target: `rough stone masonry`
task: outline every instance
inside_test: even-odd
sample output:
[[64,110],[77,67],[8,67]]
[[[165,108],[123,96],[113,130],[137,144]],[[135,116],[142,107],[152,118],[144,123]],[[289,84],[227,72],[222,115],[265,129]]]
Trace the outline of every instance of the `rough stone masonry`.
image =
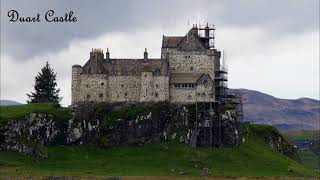
[[160,102],[165,101],[176,104],[185,104],[199,102],[212,102],[217,101],[215,90],[215,72],[220,69],[220,60],[221,52],[216,49],[213,44],[214,35],[210,33],[214,28],[208,26],[201,28],[194,25],[185,36],[163,36],[161,52],[161,58],[157,59],[152,59],[148,58],[147,48],[142,59],[115,59],[111,58],[108,49],[104,57],[103,49],[93,49],[90,53],[90,58],[84,66],[76,65],[72,66],[72,104],[83,102],[102,102],[106,103],[127,102]]

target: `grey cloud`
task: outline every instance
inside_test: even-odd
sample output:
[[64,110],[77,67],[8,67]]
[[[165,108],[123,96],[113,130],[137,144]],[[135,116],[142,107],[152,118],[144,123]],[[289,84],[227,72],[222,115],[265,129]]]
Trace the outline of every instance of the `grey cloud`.
[[264,26],[268,25],[283,30],[281,31],[292,32],[302,31],[309,28],[318,29],[319,27],[319,0],[310,0],[306,1],[296,0],[254,0],[243,0],[239,1],[233,0],[224,1],[224,6],[226,13],[223,13],[220,20],[226,24],[229,24],[243,26],[249,26],[255,24],[260,26]]
[[[197,13],[203,13],[208,15],[208,21],[213,22],[217,22],[222,26],[226,25],[239,26],[262,26],[278,33],[292,33],[312,28],[319,28],[319,0],[313,0],[306,1],[296,0],[284,0],[280,1],[276,0],[254,1],[250,0],[202,1],[178,1],[166,0],[150,1],[146,0],[138,1],[123,1],[119,0],[105,1],[80,1],[74,0],[64,1],[60,0],[50,1],[31,0],[27,1],[7,0],[1,1],[1,34],[2,52],[8,54],[21,61],[27,58],[47,52],[57,52],[63,48],[67,47],[72,39],[84,39],[96,37],[104,33],[116,31],[119,32],[135,32],[152,26],[161,27],[175,26],[177,24],[186,24],[186,22],[181,22],[181,19],[185,20],[185,17],[192,17]],[[21,15],[32,15],[38,12],[43,15],[48,9],[53,9],[57,15],[61,15],[72,10],[78,18],[78,23],[62,23],[58,24],[54,23],[8,23],[7,11],[11,9],[15,9],[19,11]]]
[[[77,38],[92,38],[107,32],[117,31],[118,32],[135,31],[162,23],[168,25],[177,23],[173,17],[184,16],[195,7],[188,7],[184,5],[178,5],[178,2],[170,3],[171,1],[106,1],[52,1],[16,1],[8,0],[6,1],[1,1],[2,5],[1,22],[2,29],[1,38],[3,45],[3,52],[7,53],[21,60],[31,56],[49,51],[57,51],[67,46],[72,39]],[[33,15],[38,12],[43,16],[46,11],[50,9],[56,10],[54,14],[61,15],[72,10],[79,20],[75,23],[48,23],[44,22],[38,23],[10,23],[6,13],[11,9],[15,9],[22,15]]]

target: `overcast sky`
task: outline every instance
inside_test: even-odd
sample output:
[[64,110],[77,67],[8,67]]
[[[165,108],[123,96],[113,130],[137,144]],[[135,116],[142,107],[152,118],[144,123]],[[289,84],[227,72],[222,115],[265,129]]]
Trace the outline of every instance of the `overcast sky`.
[[[24,103],[27,99],[26,94],[33,90],[34,77],[47,60],[58,74],[58,86],[63,97],[62,104],[69,105],[71,101],[71,65],[76,64],[83,65],[88,59],[91,48],[109,48],[112,57],[143,57],[144,47],[148,48],[149,56],[159,58],[161,45],[162,35],[185,35],[189,28],[188,23],[202,23],[216,24],[216,48],[225,50],[229,68],[229,88],[243,88],[261,91],[280,98],[288,98],[293,99],[303,97],[319,99],[319,0],[234,0],[182,1],[164,0],[152,1],[148,0],[136,1],[123,1],[119,0],[111,1],[47,0],[30,0],[26,1],[8,0],[1,0],[1,99],[8,99]],[[54,10],[57,16],[62,16],[72,10],[77,18],[77,23],[49,23],[44,21],[44,14],[50,9]],[[17,10],[21,16],[34,16],[39,13],[42,20],[38,23],[28,23],[10,22],[7,14],[10,9]]]

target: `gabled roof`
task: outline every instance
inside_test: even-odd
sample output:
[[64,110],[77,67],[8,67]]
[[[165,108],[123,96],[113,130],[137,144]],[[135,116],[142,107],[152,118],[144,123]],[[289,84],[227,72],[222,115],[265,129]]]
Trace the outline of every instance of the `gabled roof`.
[[184,37],[182,36],[163,36],[162,47],[165,48],[176,48],[177,46]]
[[178,48],[181,50],[205,50],[206,48],[205,46],[198,35],[194,33],[190,33],[190,31],[179,43],[177,47]]
[[163,36],[162,47],[163,48],[178,48],[181,50],[205,50],[206,48],[206,47],[201,38],[199,37],[197,28],[191,28],[188,33],[184,36]]

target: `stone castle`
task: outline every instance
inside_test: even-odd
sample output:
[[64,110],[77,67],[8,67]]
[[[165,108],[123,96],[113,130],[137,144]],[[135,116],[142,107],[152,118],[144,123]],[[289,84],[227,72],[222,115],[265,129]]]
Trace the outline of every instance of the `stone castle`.
[[221,68],[220,63],[221,52],[214,47],[214,27],[207,25],[201,28],[194,25],[185,36],[163,36],[161,52],[161,58],[157,59],[152,59],[148,58],[148,53],[146,48],[142,59],[115,59],[111,58],[108,49],[105,55],[101,49],[93,49],[90,53],[90,58],[84,66],[76,65],[72,65],[72,104],[80,102],[103,102],[107,103],[124,102],[157,102],[166,101],[172,103],[185,104],[199,102],[215,102],[219,101],[219,94],[221,83],[227,79],[220,77]]

